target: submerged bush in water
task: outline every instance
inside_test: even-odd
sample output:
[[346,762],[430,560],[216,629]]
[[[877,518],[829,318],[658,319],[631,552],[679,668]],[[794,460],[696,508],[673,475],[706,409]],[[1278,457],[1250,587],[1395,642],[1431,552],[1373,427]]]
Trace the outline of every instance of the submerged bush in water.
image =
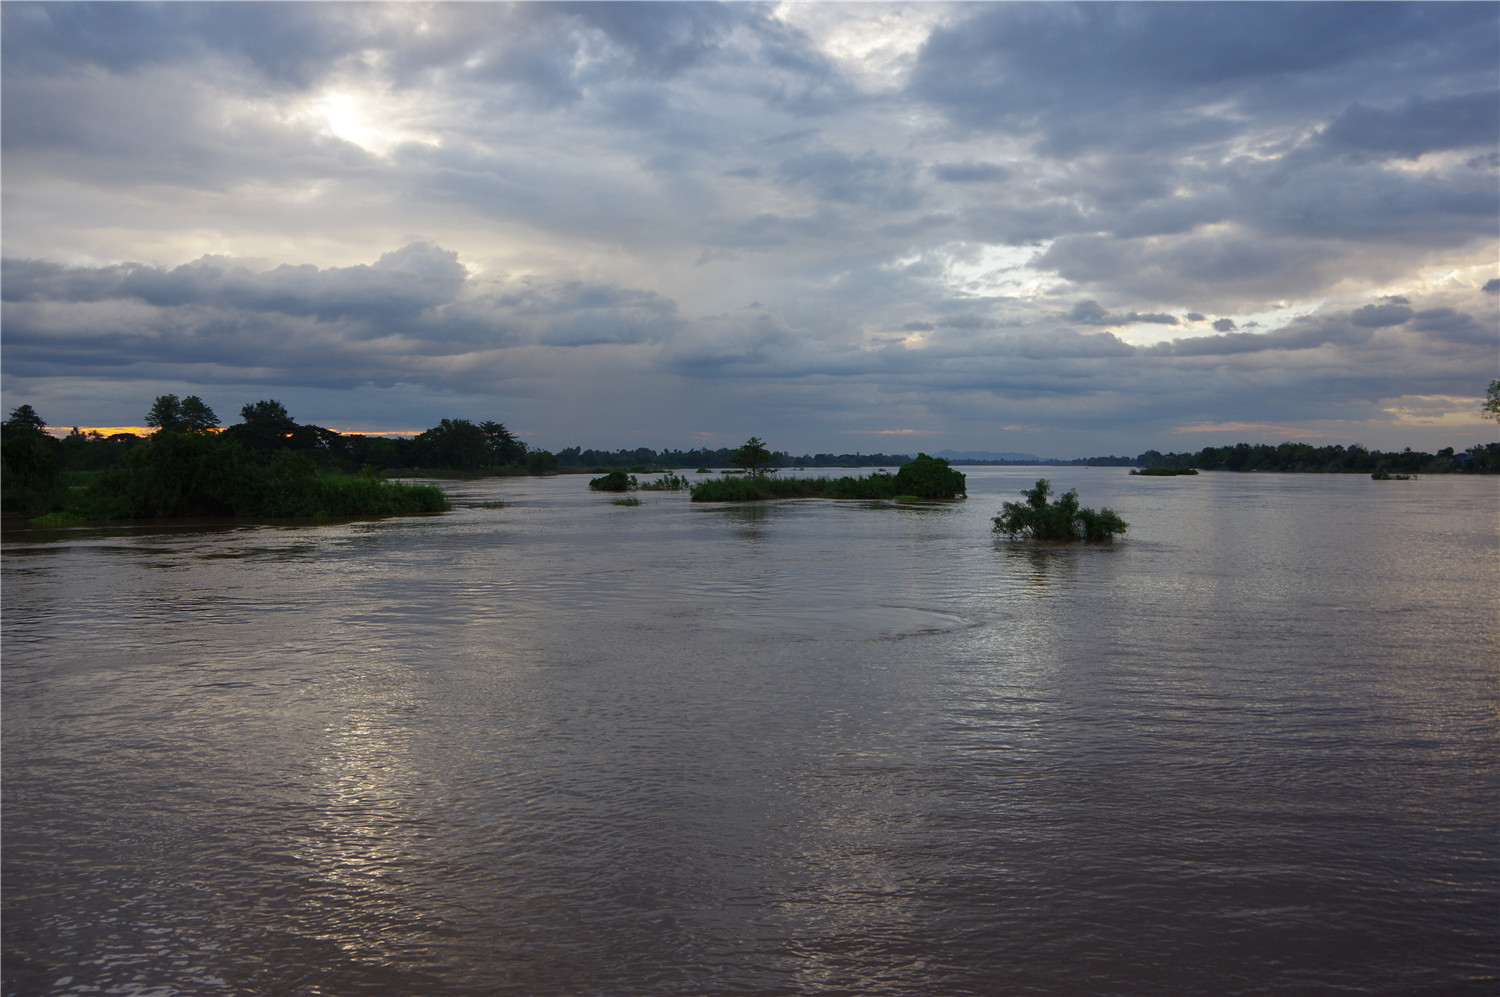
[[658,479],[640,484],[641,490],[654,491],[677,491],[686,490],[691,487],[691,482],[685,476],[672,473],[665,473]]
[[614,492],[625,492],[637,486],[636,478],[622,469],[613,469],[601,477],[590,480],[589,487],[595,490]]
[[994,531],[1010,537],[1046,541],[1063,541],[1110,542],[1117,535],[1126,532],[1128,525],[1116,514],[1107,508],[1099,510],[1079,508],[1077,490],[1070,490],[1055,501],[1049,501],[1052,486],[1046,479],[1039,479],[1033,488],[1023,491],[1024,502],[1004,502],[1001,515],[994,517]]

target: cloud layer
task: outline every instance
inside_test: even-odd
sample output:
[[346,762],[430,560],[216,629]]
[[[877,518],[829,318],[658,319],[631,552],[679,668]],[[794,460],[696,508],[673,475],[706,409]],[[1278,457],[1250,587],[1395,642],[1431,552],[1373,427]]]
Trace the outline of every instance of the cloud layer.
[[912,448],[1027,450],[1063,456],[1224,443],[1215,427],[1268,427],[1380,447],[1462,445],[1487,439],[1476,401],[1497,371],[1500,198],[1500,24],[1491,4],[715,5],[711,4],[186,5],[5,4],[3,30],[4,271],[3,370],[6,398],[66,424],[134,424],[154,393],[190,388],[227,413],[258,397],[281,397],[299,418],[348,429],[422,428],[444,417],[500,418],[538,446],[683,446],[760,436],[791,450],[882,450],[896,430]]

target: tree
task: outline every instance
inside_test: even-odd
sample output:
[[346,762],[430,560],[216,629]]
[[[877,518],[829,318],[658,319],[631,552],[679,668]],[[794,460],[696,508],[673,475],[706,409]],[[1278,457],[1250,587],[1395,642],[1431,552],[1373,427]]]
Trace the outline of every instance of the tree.
[[22,405],[15,409],[0,429],[3,445],[0,449],[0,506],[5,512],[31,516],[47,512],[57,502],[58,442],[44,431],[45,422],[30,405]]
[[213,411],[199,396],[191,395],[182,399],[180,412],[185,431],[191,433],[205,433],[219,426],[220,421]]
[[12,411],[4,426],[7,431],[31,431],[40,433],[45,430],[46,424],[30,404],[23,404]]
[[1481,413],[1484,418],[1500,422],[1500,379],[1492,379],[1487,391],[1487,396],[1481,407]]
[[767,449],[763,441],[756,437],[751,437],[746,443],[735,450],[731,457],[731,462],[736,466],[745,469],[750,475],[754,476],[764,473],[762,469],[770,464],[774,458],[773,454]]
[[169,432],[188,433],[203,433],[219,426],[219,419],[199,396],[193,395],[180,399],[175,394],[164,394],[156,398],[146,417],[146,425]]
[[440,424],[418,435],[415,440],[419,460],[422,466],[437,468],[467,469],[487,466],[489,455],[489,441],[482,429],[468,420],[460,419],[456,420],[442,419]]
[[479,429],[485,434],[491,465],[500,466],[526,461],[527,446],[501,424],[492,420],[479,423]]
[[1077,490],[1070,490],[1055,501],[1049,501],[1052,485],[1045,479],[1039,479],[1033,488],[1022,492],[1024,502],[1004,502],[1001,515],[993,518],[993,530],[1014,539],[1019,538],[1043,541],[1064,541],[1111,542],[1115,535],[1127,532],[1127,523],[1108,508],[1097,510],[1079,508]]
[[242,405],[241,418],[245,424],[285,426],[289,428],[295,423],[285,406],[277,400],[267,399]]
[[242,423],[230,427],[226,432],[245,447],[255,451],[275,451],[288,448],[299,442],[296,438],[299,427],[290,416],[285,406],[277,400],[266,399],[246,404],[241,408]]
[[964,474],[953,469],[946,460],[919,453],[916,458],[900,467],[895,477],[894,484],[897,494],[929,499],[952,499],[966,494],[966,479]]

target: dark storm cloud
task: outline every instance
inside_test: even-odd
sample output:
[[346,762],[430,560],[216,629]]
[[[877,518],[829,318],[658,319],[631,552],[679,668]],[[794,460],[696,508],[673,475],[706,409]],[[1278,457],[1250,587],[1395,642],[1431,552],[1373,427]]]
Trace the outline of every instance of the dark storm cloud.
[[234,380],[237,367],[263,378],[330,387],[426,380],[435,388],[466,384],[482,373],[427,362],[529,345],[564,347],[650,342],[671,335],[681,326],[674,303],[651,292],[585,282],[515,281],[471,278],[450,251],[419,242],[385,254],[374,265],[339,268],[288,265],[262,271],[235,260],[207,258],[170,270],[134,265],[76,269],[32,260],[4,260],[6,370],[24,376],[124,369],[165,371],[175,364],[213,368],[215,380]]
[[1322,142],[1330,149],[1416,159],[1429,152],[1500,145],[1500,92],[1485,91],[1436,99],[1413,97],[1386,108],[1353,104],[1321,133]]
[[[1496,13],[1492,5],[1436,4],[1121,4],[982,4],[971,17],[934,32],[923,49],[912,89],[967,126],[1041,132],[1045,152],[1067,155],[1105,146],[1120,148],[1199,144],[1232,134],[1242,127],[1216,108],[1226,103],[1239,113],[1301,115],[1355,89],[1381,97],[1421,76],[1450,85],[1487,76],[1497,48]],[[1398,78],[1389,69],[1398,59],[1404,70]]]
[[1381,328],[1405,324],[1415,313],[1404,300],[1397,300],[1378,305],[1363,306],[1352,313],[1350,320],[1353,325],[1364,328]]
[[36,260],[5,261],[5,301],[97,301],[112,298],[136,300],[159,308],[193,306],[306,316],[326,321],[343,318],[392,322],[407,321],[419,313],[455,299],[467,276],[455,254],[424,244],[414,244],[383,255],[374,265],[320,270],[312,265],[286,265],[260,272],[231,260],[209,257],[168,270],[147,266],[119,266],[89,270],[72,270]]

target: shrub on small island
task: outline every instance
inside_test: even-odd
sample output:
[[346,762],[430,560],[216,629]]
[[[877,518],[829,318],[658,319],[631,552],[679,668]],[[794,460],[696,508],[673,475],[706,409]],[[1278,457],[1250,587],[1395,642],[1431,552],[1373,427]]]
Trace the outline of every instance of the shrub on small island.
[[1080,508],[1076,490],[1071,490],[1051,502],[1051,484],[1045,479],[1039,479],[1033,488],[1023,491],[1024,502],[1004,502],[1001,515],[994,517],[993,531],[1015,539],[1063,542],[1111,542],[1116,534],[1124,534],[1129,526],[1116,514],[1107,508],[1098,510]]
[[613,492],[626,492],[637,486],[637,480],[633,475],[629,475],[624,469],[615,469],[598,478],[591,479],[588,486],[594,490]]

